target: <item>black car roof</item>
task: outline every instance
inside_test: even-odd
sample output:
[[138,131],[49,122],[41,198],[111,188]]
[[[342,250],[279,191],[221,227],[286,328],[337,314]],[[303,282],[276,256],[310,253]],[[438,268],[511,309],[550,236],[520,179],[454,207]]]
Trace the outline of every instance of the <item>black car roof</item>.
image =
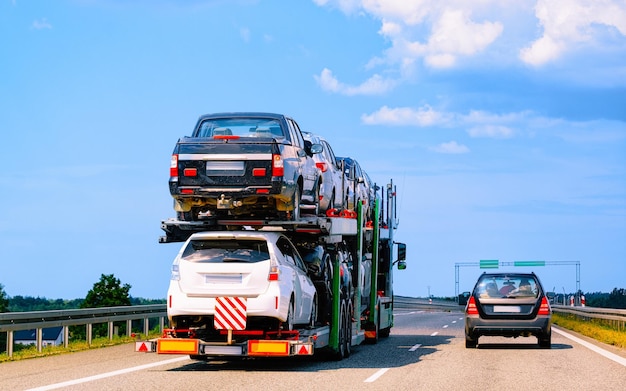
[[289,117],[283,114],[264,112],[222,112],[218,113],[206,114],[200,116],[200,120],[212,118],[235,118],[239,117],[244,118],[254,117],[280,119]]

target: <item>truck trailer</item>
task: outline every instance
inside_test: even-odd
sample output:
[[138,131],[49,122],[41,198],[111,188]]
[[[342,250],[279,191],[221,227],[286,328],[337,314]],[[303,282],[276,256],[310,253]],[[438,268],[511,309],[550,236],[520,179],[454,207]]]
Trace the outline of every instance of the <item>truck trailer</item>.
[[211,217],[190,221],[172,218],[162,222],[161,227],[166,234],[159,239],[161,243],[188,242],[194,233],[217,232],[227,235],[238,231],[262,233],[278,232],[289,238],[309,267],[309,274],[315,285],[318,301],[315,318],[309,324],[286,327],[284,322],[272,323],[247,322],[243,328],[217,321],[221,316],[215,310],[216,303],[226,310],[246,318],[245,292],[234,292],[230,296],[206,299],[206,312],[184,317],[177,310],[177,300],[169,296],[167,305],[169,328],[164,329],[161,337],[136,343],[136,351],[164,354],[188,354],[192,359],[205,360],[212,358],[309,356],[320,353],[326,353],[338,360],[348,357],[353,347],[365,343],[376,343],[380,337],[388,337],[394,323],[393,268],[406,269],[406,244],[394,242],[394,235],[398,222],[396,215],[396,190],[392,180],[375,198],[373,220],[363,219],[362,204],[356,205],[356,211],[335,209],[328,210],[325,216],[304,216],[297,220],[254,219]]

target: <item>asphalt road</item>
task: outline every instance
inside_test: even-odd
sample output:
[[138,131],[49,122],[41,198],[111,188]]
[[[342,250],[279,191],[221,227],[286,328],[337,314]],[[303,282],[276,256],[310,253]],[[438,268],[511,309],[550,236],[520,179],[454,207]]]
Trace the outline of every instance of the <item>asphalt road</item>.
[[506,390],[510,389],[547,390],[626,390],[626,351],[600,346],[605,352],[593,350],[598,344],[580,336],[574,341],[558,330],[553,333],[552,349],[539,349],[534,338],[511,339],[496,337],[481,337],[478,349],[466,349],[464,344],[462,312],[433,309],[433,311],[401,310],[397,312],[391,335],[375,345],[354,346],[351,357],[338,362],[315,358],[295,359],[267,359],[201,362],[191,360],[186,356],[169,356],[134,352],[134,345],[125,345],[42,358],[0,364],[0,390],[56,389],[73,390],[255,390],[390,390]]

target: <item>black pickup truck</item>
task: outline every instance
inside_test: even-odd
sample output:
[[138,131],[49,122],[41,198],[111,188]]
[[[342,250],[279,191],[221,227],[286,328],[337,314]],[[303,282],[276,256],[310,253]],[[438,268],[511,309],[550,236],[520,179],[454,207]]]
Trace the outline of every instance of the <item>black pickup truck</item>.
[[195,221],[213,217],[224,218],[248,218],[298,220],[301,212],[317,215],[319,211],[320,172],[312,158],[313,154],[321,152],[323,146],[305,141],[297,122],[285,115],[272,113],[234,112],[203,115],[199,118],[191,137],[184,137],[178,140],[171,159],[169,186],[178,220]]

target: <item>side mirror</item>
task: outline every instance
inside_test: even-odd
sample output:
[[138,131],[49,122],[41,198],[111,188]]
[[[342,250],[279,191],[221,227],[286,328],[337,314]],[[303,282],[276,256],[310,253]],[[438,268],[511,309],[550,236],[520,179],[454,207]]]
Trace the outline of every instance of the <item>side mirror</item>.
[[398,247],[398,261],[401,261],[406,260],[406,244],[404,243],[397,243]]
[[317,154],[323,152],[323,146],[320,144],[313,144],[310,146],[310,150],[312,154]]

